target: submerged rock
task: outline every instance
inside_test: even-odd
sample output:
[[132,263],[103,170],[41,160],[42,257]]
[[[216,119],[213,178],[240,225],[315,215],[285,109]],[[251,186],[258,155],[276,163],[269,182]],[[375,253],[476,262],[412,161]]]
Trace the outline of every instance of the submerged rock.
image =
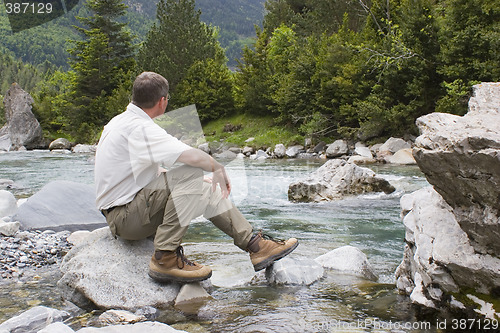
[[378,278],[374,271],[365,254],[357,248],[352,246],[342,246],[316,258],[315,261],[319,263],[322,267],[357,276],[376,281]]
[[367,168],[363,168],[351,163],[338,159],[327,161],[325,164],[306,178],[293,183],[289,185],[288,195],[289,201],[300,202],[316,202],[343,199],[341,198],[351,195],[357,195],[372,192],[383,192],[388,194],[394,192],[395,188],[386,180],[376,176],[375,172]]
[[67,312],[42,306],[37,306],[26,311],[15,317],[9,319],[1,324],[0,325],[0,332],[37,332],[53,322],[61,322],[70,316]]
[[94,304],[103,309],[121,309],[133,311],[143,307],[150,306],[157,308],[165,308],[173,303],[181,286],[177,284],[160,284],[151,279],[148,275],[148,266],[151,256],[154,251],[153,241],[149,239],[138,241],[127,241],[120,239],[116,239],[111,235],[108,226],[94,231],[85,238],[83,242],[70,250],[61,264],[62,277],[57,284],[63,291],[64,297],[79,306],[84,307],[90,304]]
[[307,259],[294,259],[286,257],[276,262],[271,266],[267,268],[265,273],[267,281],[273,284],[310,285],[323,277],[324,271],[322,266],[313,260]]

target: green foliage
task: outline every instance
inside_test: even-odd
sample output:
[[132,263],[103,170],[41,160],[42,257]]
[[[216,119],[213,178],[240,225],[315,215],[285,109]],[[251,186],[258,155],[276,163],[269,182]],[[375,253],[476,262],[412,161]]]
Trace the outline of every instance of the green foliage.
[[271,72],[267,63],[267,58],[268,38],[266,32],[262,31],[256,27],[257,39],[253,49],[246,47],[243,51],[243,61],[238,64],[238,71],[235,79],[236,83],[236,95],[235,100],[237,108],[250,113],[258,115],[265,115],[269,114],[269,110],[273,107],[273,102],[271,96],[271,89],[270,85],[271,79]]
[[283,124],[293,124],[300,133],[310,136],[344,136],[363,140],[394,135],[416,134],[415,119],[434,110],[464,114],[472,83],[480,81],[497,81],[500,69],[499,48],[500,38],[499,1],[471,0],[392,0],[352,1],[268,0],[266,4],[267,13],[264,20],[264,31],[257,30],[257,40],[253,50],[246,49],[236,79],[237,105],[242,111],[256,115],[273,114]]
[[443,85],[447,92],[438,103],[439,110],[462,114],[466,111],[470,88],[475,81],[487,82],[500,80],[500,0],[442,0],[438,9],[439,19],[441,24],[440,37],[440,43],[441,47],[440,60],[443,64],[438,70],[444,76]]
[[71,56],[70,63],[75,73],[72,82],[72,104],[69,110],[71,127],[77,137],[83,140],[90,140],[96,128],[100,128],[113,116],[120,112],[124,106],[123,90],[130,87],[132,77],[135,70],[134,48],[131,42],[132,38],[131,34],[124,29],[125,23],[120,23],[116,20],[124,15],[126,7],[120,0],[89,0],[86,5],[91,12],[93,16],[78,18],[86,27],[74,27],[83,35],[83,40],[73,41],[74,47],[69,51]]
[[233,81],[232,74],[226,66],[217,62],[213,59],[208,59],[195,62],[189,69],[185,77],[178,85],[176,93],[172,99],[174,106],[183,106],[192,104],[196,104],[197,109],[201,122],[205,123],[210,120],[214,120],[228,115],[234,113],[234,101],[232,89],[233,85]]
[[200,21],[201,12],[195,9],[195,0],[160,0],[158,4],[157,15],[158,22],[150,30],[138,56],[138,63],[141,70],[157,72],[165,77],[169,82],[171,91],[175,93],[176,87],[185,76],[188,70],[195,62],[213,58],[216,62],[222,62],[224,58],[224,53],[217,41],[217,30]]

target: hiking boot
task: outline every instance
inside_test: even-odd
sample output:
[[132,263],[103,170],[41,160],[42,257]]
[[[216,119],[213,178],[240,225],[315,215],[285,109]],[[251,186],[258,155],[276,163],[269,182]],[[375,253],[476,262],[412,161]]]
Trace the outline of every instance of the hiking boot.
[[298,245],[298,240],[294,238],[291,238],[285,241],[280,240],[276,240],[269,236],[263,234],[260,232],[253,236],[247,246],[247,250],[250,254],[251,261],[255,271],[261,270],[273,264],[273,262],[278,260],[284,257],[293,251]]
[[210,278],[212,274],[212,270],[207,266],[200,265],[194,262],[189,261],[184,255],[182,246],[180,246],[174,251],[155,251],[155,253],[152,257],[150,262],[148,275],[153,279],[159,282],[174,282],[187,283],[201,281]]

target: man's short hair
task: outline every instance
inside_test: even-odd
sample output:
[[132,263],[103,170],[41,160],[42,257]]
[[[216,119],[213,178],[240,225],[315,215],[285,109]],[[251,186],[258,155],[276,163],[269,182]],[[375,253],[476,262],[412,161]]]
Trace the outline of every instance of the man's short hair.
[[161,75],[153,72],[144,72],[137,76],[134,82],[132,92],[132,103],[142,108],[151,108],[163,97],[167,97],[169,89],[169,84],[167,80]]

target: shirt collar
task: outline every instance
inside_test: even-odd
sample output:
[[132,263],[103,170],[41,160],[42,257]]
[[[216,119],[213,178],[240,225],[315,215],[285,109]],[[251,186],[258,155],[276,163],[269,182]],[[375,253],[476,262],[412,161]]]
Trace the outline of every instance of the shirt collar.
[[150,120],[152,120],[150,116],[147,114],[139,107],[134,104],[130,103],[129,103],[127,107],[127,111],[129,111],[143,118]]

